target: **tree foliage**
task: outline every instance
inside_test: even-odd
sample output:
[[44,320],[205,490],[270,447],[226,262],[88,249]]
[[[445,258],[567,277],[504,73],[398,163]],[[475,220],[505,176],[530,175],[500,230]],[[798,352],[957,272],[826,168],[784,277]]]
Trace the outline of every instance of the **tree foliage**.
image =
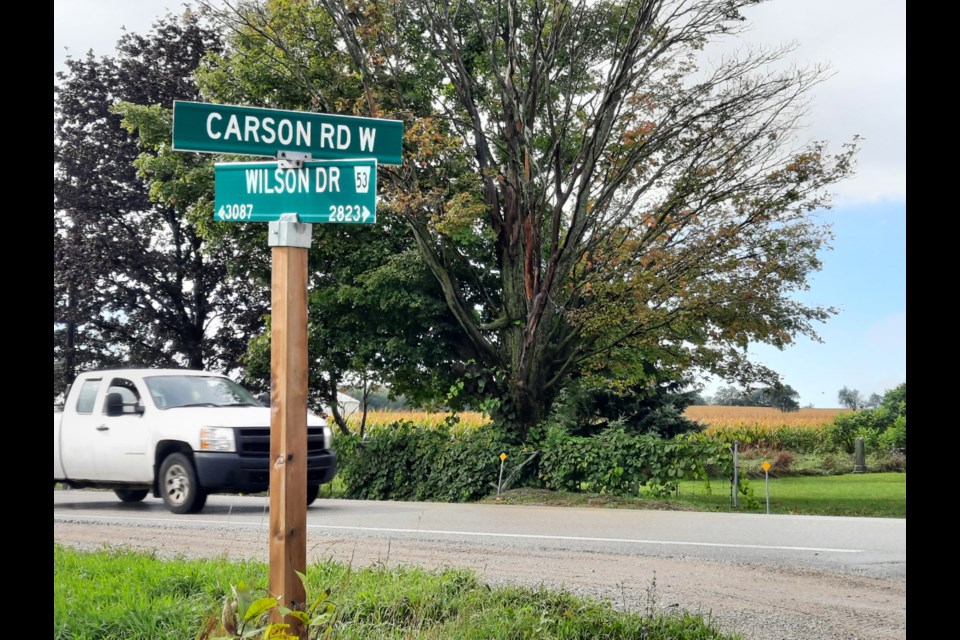
[[880,406],[883,401],[883,397],[879,394],[875,393],[871,393],[871,395],[863,402],[864,408],[876,408]]
[[720,406],[744,406],[773,407],[785,412],[799,411],[799,393],[789,385],[779,384],[764,388],[751,390],[739,390],[733,387],[720,387],[713,397],[712,404]]
[[[263,289],[230,277],[229,251],[206,244],[189,212],[197,205],[197,189],[180,191],[176,197],[151,198],[134,162],[139,153],[137,136],[124,129],[114,107],[123,101],[144,104],[169,104],[175,99],[197,99],[199,94],[190,77],[205,53],[221,47],[219,32],[202,23],[197,15],[187,12],[181,17],[169,15],[157,20],[147,35],[128,33],[118,40],[116,55],[67,60],[67,71],[58,73],[54,89],[54,396],[61,392],[80,368],[119,365],[210,367],[230,370],[246,350],[246,335],[252,326],[262,323]],[[202,172],[193,177],[209,184],[213,176]]]
[[842,406],[856,411],[865,407],[865,400],[863,399],[860,391],[855,389],[851,389],[845,386],[838,392],[838,401]]
[[564,428],[567,433],[577,436],[593,436],[611,428],[621,429],[629,435],[649,434],[669,438],[680,434],[702,430],[706,426],[683,416],[685,409],[695,403],[699,393],[694,390],[688,390],[689,384],[683,381],[661,380],[652,388],[646,385],[638,385],[626,389],[611,385],[596,385],[584,380],[575,380],[567,384],[554,404],[550,421]]
[[[854,453],[856,438],[863,438],[867,451],[899,449],[905,452],[906,446],[906,407],[905,382],[892,389],[885,392],[878,406],[874,408],[865,408],[860,406],[863,410],[837,415],[833,423],[826,428],[826,437],[831,444],[849,453]],[[851,404],[857,396],[851,397]]]
[[739,32],[743,24],[741,9],[754,1],[654,0],[461,2],[453,5],[427,0],[350,2],[277,1],[206,7],[232,31],[227,50],[207,76],[219,99],[405,120],[404,166],[380,169],[379,216],[404,226],[418,259],[433,277],[457,334],[444,355],[461,375],[465,393],[494,399],[498,417],[516,425],[521,434],[542,419],[571,379],[617,389],[654,386],[664,378],[682,380],[701,370],[746,383],[776,382],[777,374],[745,358],[747,344],[761,342],[784,348],[799,334],[816,338],[814,324],[831,316],[833,309],[806,305],[791,297],[820,266],[819,253],[831,235],[810,213],[829,204],[827,188],[850,173],[856,143],[831,156],[825,142],[798,143],[795,134],[811,89],[826,76],[823,68],[772,70],[787,49],[746,51],[708,67],[700,65],[699,53],[708,42]]

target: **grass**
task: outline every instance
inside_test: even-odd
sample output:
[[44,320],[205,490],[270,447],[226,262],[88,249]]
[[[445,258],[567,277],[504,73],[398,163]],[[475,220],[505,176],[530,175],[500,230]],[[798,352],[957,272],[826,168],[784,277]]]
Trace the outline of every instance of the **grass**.
[[[867,473],[827,476],[795,476],[770,479],[770,513],[775,514],[880,517],[906,518],[906,473]],[[702,481],[685,481],[680,483],[679,492],[666,499],[640,497],[630,498],[588,493],[568,493],[531,489],[518,489],[504,492],[499,501],[494,497],[485,498],[484,502],[500,502],[508,504],[529,504],[558,506],[655,509],[757,513],[766,513],[765,484],[763,477],[747,481],[752,494],[751,498],[740,497],[738,509],[732,508],[728,480],[715,478],[708,484]]]
[[[436,640],[455,637],[464,640],[503,638],[571,639],[576,638],[669,640],[734,640],[740,636],[722,633],[705,617],[681,612],[665,615],[651,600],[642,612],[617,611],[610,602],[572,596],[569,592],[511,587],[490,588],[467,570],[450,570],[430,572],[414,568],[386,569],[382,567],[356,569],[342,563],[324,562],[306,567],[308,601],[328,588],[334,609],[328,637],[345,640],[409,638]],[[54,544],[54,638],[58,640],[162,640],[206,639],[224,634],[217,624],[224,598],[240,581],[262,590],[258,597],[266,594],[269,569],[265,563],[216,560],[159,559],[153,555],[128,551],[83,552]]]
[[[770,479],[770,513],[777,514],[906,518],[906,473],[866,473],[816,477],[796,476]],[[708,493],[705,483],[690,481],[681,484],[677,501],[705,510],[716,511],[730,511],[729,483],[712,482],[713,493]],[[755,478],[749,482],[754,504],[743,506],[740,511],[766,513],[765,482],[763,478]]]

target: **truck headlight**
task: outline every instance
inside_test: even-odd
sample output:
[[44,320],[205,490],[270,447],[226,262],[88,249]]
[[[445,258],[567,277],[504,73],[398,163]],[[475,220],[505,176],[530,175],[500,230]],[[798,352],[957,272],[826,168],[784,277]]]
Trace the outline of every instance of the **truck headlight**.
[[202,427],[200,434],[200,449],[203,451],[235,452],[236,448],[234,428],[212,427]]
[[324,448],[326,450],[332,449],[332,431],[330,427],[325,422],[323,426]]

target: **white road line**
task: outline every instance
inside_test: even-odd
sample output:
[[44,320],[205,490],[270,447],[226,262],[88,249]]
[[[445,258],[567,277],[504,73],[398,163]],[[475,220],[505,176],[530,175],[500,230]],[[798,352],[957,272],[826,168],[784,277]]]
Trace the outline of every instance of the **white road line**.
[[[865,550],[811,547],[680,541],[621,538],[610,538],[537,534],[525,534],[444,530],[368,527],[337,525],[315,525],[307,524],[308,529],[335,530],[382,533],[427,534],[441,535],[566,541],[620,543],[647,545],[714,547],[729,548],[845,553],[863,553]],[[249,522],[169,518],[161,520],[146,518],[123,517],[75,516],[54,512],[54,518],[64,522],[90,520],[123,521],[145,522],[161,526],[167,523],[200,524],[209,524],[221,526],[248,526],[266,528],[267,524]]]

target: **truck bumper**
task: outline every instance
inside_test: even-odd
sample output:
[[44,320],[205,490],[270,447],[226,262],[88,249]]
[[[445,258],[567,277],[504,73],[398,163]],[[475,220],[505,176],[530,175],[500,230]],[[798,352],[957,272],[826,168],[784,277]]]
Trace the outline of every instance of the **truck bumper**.
[[[234,453],[204,452],[194,452],[194,458],[200,483],[210,493],[255,493],[269,490],[270,458],[244,456]],[[308,456],[307,482],[308,486],[324,484],[331,481],[335,475],[337,467],[336,452],[326,451]]]

